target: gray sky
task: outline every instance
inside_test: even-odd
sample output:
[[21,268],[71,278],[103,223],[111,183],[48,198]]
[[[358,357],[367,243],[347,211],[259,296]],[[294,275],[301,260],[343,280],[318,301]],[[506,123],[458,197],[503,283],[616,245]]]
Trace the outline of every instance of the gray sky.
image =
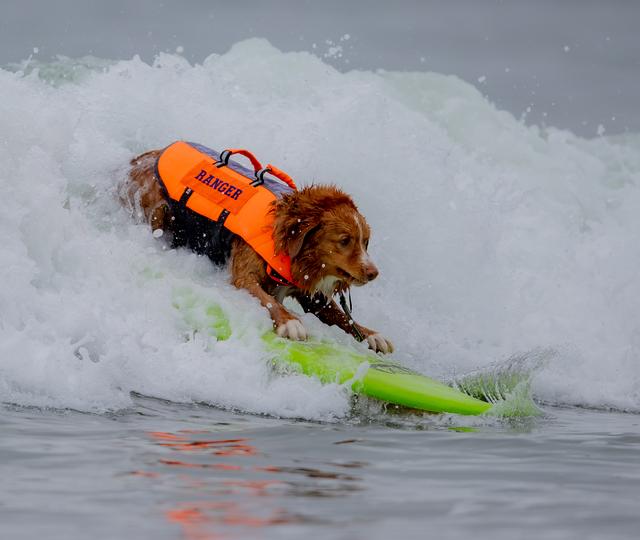
[[[37,57],[44,61],[58,54],[74,57],[90,54],[111,59],[129,58],[137,53],[149,61],[159,51],[173,51],[183,46],[183,56],[197,63],[212,52],[223,53],[235,42],[250,37],[265,37],[283,51],[309,50],[341,70],[358,69],[425,70],[457,75],[479,87],[493,102],[520,117],[529,106],[528,122],[566,127],[591,137],[601,123],[608,133],[640,131],[640,30],[640,1],[548,0],[412,0],[380,1],[240,0],[223,2],[211,0],[0,0],[0,65],[25,59],[38,47]],[[342,46],[342,54],[330,55],[334,46]]]

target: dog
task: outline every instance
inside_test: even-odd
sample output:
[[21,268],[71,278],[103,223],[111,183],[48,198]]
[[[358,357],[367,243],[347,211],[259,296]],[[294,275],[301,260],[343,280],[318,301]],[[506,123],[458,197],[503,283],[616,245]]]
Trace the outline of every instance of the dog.
[[[375,279],[379,272],[367,251],[371,232],[368,224],[349,195],[334,185],[313,185],[283,194],[272,203],[273,230],[272,234],[276,252],[288,255],[293,283],[279,283],[270,277],[265,260],[242,238],[211,221],[184,208],[177,208],[159,179],[157,164],[163,150],[152,150],[131,159],[129,172],[118,190],[121,201],[134,215],[144,218],[156,236],[161,235],[169,240],[172,248],[184,246],[209,257],[216,265],[227,264],[230,270],[232,284],[256,297],[269,313],[278,336],[295,340],[307,340],[308,333],[300,319],[283,306],[284,297],[293,297],[306,312],[311,312],[327,325],[335,325],[360,340],[365,340],[373,351],[387,353],[393,352],[393,344],[379,333],[353,321],[346,306],[341,310],[334,299],[335,295],[347,292],[351,286],[361,286]],[[213,229],[217,234],[207,234]]]

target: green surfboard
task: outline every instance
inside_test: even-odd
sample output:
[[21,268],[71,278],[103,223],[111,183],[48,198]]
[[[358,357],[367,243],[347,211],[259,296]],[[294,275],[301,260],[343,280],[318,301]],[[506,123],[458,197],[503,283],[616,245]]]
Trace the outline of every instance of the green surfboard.
[[[324,341],[295,342],[277,337],[273,332],[267,332],[262,339],[274,365],[283,370],[292,370],[318,379],[323,383],[348,384],[353,392],[391,403],[414,409],[438,413],[446,412],[467,415],[479,415],[492,409],[492,404],[482,401],[376,354],[356,351],[346,346]],[[216,304],[204,301],[187,288],[175,290],[173,304],[181,313],[188,326],[197,330],[202,330],[222,341],[228,339],[232,334],[230,322],[223,310]]]
[[315,377],[324,383],[349,383],[353,392],[405,407],[439,413],[445,412],[467,415],[478,415],[486,412],[493,406],[489,403],[474,398],[440,382],[413,371],[397,363],[374,354],[361,353],[337,344],[322,342],[295,342],[277,337],[272,333],[267,333],[262,337],[272,355],[276,366],[292,368],[306,375]]

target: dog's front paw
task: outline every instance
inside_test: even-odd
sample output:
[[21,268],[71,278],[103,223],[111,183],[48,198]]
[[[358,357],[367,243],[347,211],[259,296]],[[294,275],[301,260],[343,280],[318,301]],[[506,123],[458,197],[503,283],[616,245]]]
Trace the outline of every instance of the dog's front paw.
[[277,326],[276,333],[279,337],[284,337],[293,340],[299,341],[303,341],[307,339],[307,333],[305,328],[301,322],[297,319],[291,319]]
[[374,333],[367,336],[366,340],[369,346],[369,348],[376,352],[381,352],[387,354],[393,352],[393,344],[387,339],[378,333]]

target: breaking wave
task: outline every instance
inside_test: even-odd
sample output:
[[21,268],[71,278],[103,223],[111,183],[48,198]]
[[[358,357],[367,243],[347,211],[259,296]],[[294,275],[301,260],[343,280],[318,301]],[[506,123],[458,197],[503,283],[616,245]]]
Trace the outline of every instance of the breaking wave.
[[[151,66],[140,60],[61,59],[47,64],[32,62],[0,70],[0,183],[2,187],[0,293],[0,402],[101,412],[129,407],[132,391],[175,401],[204,402],[251,412],[316,419],[334,419],[347,415],[351,404],[344,389],[297,376],[277,377],[270,372],[259,337],[270,325],[266,313],[249,296],[227,285],[225,274],[190,252],[168,250],[141,225],[134,224],[116,202],[115,187],[132,155],[183,138],[217,148],[246,147],[289,172],[299,183],[336,182],[352,194],[374,229],[370,250],[382,273],[370,286],[354,291],[354,314],[366,325],[379,329],[395,342],[399,359],[428,375],[451,378],[527,351],[554,350],[531,379],[535,397],[548,403],[640,410],[640,241],[640,136],[580,138],[567,131],[527,126],[492,105],[474,87],[457,78],[433,73],[339,72],[308,53],[282,53],[263,40],[247,40],[194,66],[178,55],[160,55]],[[222,306],[235,330],[229,340],[219,341],[198,331],[199,313],[209,302]],[[313,334],[348,339],[305,315],[304,319]]]

